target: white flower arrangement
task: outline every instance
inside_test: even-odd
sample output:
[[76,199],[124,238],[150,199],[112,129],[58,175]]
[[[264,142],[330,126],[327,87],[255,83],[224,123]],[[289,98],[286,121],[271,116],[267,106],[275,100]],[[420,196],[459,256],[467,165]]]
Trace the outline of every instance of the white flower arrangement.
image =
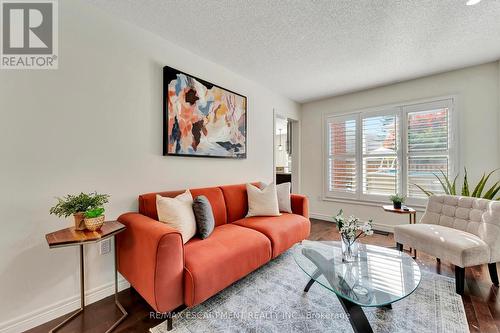
[[373,234],[372,224],[374,220],[370,219],[368,222],[361,224],[358,218],[354,216],[350,216],[346,219],[343,214],[343,210],[340,210],[338,214],[334,217],[334,221],[337,225],[337,227],[343,239],[348,241],[351,244],[359,238],[363,236],[368,236]]

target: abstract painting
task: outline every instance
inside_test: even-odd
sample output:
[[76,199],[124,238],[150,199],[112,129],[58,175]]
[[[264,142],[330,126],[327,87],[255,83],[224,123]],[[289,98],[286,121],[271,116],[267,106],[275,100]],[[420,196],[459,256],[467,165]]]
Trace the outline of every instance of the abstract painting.
[[170,67],[166,66],[163,68],[164,84],[164,124],[163,155],[233,158],[246,158],[247,102],[246,97]]

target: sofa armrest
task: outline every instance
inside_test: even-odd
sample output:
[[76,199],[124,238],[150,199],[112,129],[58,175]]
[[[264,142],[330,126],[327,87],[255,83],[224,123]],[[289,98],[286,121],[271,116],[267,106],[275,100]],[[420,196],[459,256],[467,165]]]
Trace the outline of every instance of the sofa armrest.
[[183,245],[181,234],[176,230],[160,222],[138,213],[127,213],[120,216],[117,220],[126,226],[126,230],[117,235],[118,270],[147,302],[158,312],[167,312],[175,309],[183,304],[183,278],[184,268]]
[[307,218],[309,218],[309,202],[307,197],[303,195],[295,194],[291,194],[291,200],[292,212],[295,214],[301,215]]

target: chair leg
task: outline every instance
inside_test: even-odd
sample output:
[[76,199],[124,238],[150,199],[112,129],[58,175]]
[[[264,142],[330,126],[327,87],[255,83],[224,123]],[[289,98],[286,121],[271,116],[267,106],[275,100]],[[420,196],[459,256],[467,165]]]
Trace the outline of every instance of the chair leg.
[[399,243],[396,243],[397,250],[399,251],[403,251],[403,244]]
[[488,266],[490,277],[493,284],[498,287],[499,285],[499,281],[497,271],[496,263],[489,263]]
[[462,295],[464,294],[465,276],[465,268],[457,266],[455,266],[455,271],[456,289],[456,293]]

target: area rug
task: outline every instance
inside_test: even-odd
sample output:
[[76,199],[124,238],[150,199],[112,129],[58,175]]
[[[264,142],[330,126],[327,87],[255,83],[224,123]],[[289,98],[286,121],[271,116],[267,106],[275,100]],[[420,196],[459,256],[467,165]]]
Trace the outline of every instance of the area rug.
[[[318,284],[314,284],[307,294],[302,291],[309,280],[296,264],[290,250],[203,303],[191,309],[187,309],[173,319],[173,333],[199,332],[353,332],[347,316],[335,295]],[[374,332],[399,332],[403,333],[414,332],[469,332],[462,300],[455,292],[455,284],[453,279],[436,274],[422,271],[422,281],[416,291],[405,299],[392,304],[393,309],[363,308]],[[153,333],[167,333],[167,323],[163,323],[149,330]]]

